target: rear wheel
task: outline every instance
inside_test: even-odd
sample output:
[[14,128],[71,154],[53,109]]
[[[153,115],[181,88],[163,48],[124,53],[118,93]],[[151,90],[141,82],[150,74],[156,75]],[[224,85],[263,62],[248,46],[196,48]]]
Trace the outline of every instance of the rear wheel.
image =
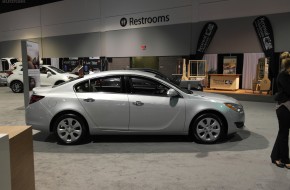
[[78,144],[84,140],[84,139],[87,135],[87,129],[85,123],[82,118],[74,114],[65,114],[59,117],[58,117],[54,123],[54,133],[56,136],[59,143],[64,144]]
[[10,86],[11,90],[15,93],[19,93],[23,92],[23,83],[20,81],[13,81]]
[[198,117],[193,123],[191,127],[190,133],[191,133],[196,141],[200,143],[209,144],[215,143],[219,140],[224,136],[225,130],[224,125],[221,118],[215,114],[210,113],[206,113]]

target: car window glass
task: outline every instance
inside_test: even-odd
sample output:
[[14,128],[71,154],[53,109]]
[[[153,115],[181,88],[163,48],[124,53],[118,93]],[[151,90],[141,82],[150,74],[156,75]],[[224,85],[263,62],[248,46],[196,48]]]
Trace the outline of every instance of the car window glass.
[[86,81],[79,83],[75,86],[75,91],[78,92],[90,92],[91,91],[90,88],[89,83],[90,85],[89,80],[86,80]]
[[109,77],[97,78],[85,81],[76,85],[75,87],[75,91],[78,92],[105,92],[116,93],[120,93],[122,92],[121,81],[121,77],[117,77],[115,76],[113,77]]
[[97,78],[91,80],[91,87],[93,92],[106,92],[121,93],[121,79],[120,77],[112,76],[114,77]]
[[167,96],[167,92],[169,89],[169,88],[162,84],[156,81],[150,79],[139,77],[131,77],[131,93],[134,94],[146,95],[161,96]]
[[52,70],[51,69],[47,69],[47,72],[50,72],[52,75],[56,75],[56,73]]
[[43,67],[40,68],[40,73],[43,74],[47,74],[47,70],[48,72],[47,68]]
[[10,60],[10,61],[13,66],[16,62],[17,62],[19,61],[15,58],[13,59]]
[[9,70],[9,64],[7,60],[2,59],[1,62],[2,60],[2,66],[3,70]]

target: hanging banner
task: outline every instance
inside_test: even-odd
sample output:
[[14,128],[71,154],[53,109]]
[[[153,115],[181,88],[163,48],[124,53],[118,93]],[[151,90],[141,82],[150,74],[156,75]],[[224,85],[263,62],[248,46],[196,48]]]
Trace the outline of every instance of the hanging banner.
[[209,46],[216,32],[218,27],[217,26],[214,22],[208,22],[203,28],[200,34],[197,46],[196,53],[195,57],[193,58],[196,60],[201,60],[203,57],[205,53],[205,52]]
[[30,91],[35,87],[41,86],[40,85],[40,72],[39,67],[40,69],[39,52],[39,48],[37,43],[29,41],[27,41],[27,57],[28,71],[29,87],[29,91]]
[[270,22],[268,18],[264,16],[260,16],[254,20],[253,24],[258,37],[264,53],[265,55],[269,60],[269,78],[271,79],[276,76],[278,74],[273,64],[274,58],[274,37],[272,27]]

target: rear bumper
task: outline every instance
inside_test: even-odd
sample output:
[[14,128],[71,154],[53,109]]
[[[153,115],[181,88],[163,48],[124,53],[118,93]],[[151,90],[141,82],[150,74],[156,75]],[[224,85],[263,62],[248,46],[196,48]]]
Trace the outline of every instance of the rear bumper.
[[51,122],[52,114],[39,102],[37,102],[27,106],[26,111],[26,123],[27,125],[31,125],[33,129],[40,130],[40,131],[49,132],[50,120]]
[[7,85],[8,83],[7,82],[7,78],[0,78],[0,85]]

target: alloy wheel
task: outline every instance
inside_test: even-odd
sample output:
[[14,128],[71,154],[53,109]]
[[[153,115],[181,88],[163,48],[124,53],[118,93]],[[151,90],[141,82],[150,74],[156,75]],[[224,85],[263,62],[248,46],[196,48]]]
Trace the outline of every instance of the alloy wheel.
[[16,81],[12,83],[11,86],[12,91],[16,93],[19,93],[23,91],[23,84],[21,83],[22,82]]
[[82,126],[79,121],[73,118],[65,118],[60,121],[57,127],[57,133],[59,138],[64,142],[67,144],[70,144],[76,142],[82,135],[83,130]]
[[201,140],[207,142],[211,142],[216,141],[219,137],[221,133],[221,126],[218,120],[214,118],[210,117],[208,117],[201,119],[198,123],[196,129],[196,133]]

